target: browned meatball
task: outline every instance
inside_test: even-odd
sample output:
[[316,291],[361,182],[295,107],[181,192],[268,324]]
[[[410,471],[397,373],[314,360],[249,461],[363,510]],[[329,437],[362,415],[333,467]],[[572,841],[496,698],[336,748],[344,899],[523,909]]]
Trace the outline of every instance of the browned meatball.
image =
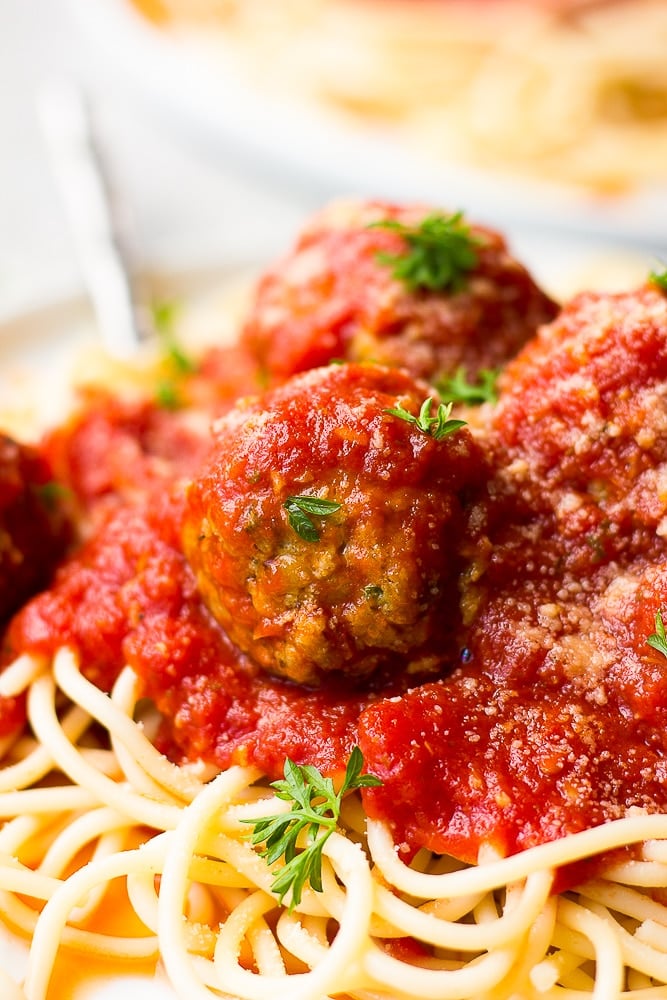
[[[452,229],[465,235],[453,242],[461,267],[439,288],[416,287],[394,276],[394,267],[385,257],[404,256],[409,246],[401,232],[372,224],[389,221],[411,228],[420,228],[434,211],[424,206],[400,206],[377,201],[335,204],[314,218],[301,235],[292,251],[261,278],[243,333],[243,340],[266,367],[268,376],[279,379],[338,358],[397,366],[433,383],[463,367],[469,378],[475,378],[481,369],[502,366],[532,336],[538,326],[554,317],[557,305],[537,286],[526,269],[511,255],[503,237],[495,231],[460,220]],[[466,231],[473,257],[466,254]]]
[[69,524],[47,463],[34,448],[17,443],[8,436],[0,434],[0,622],[4,622],[29,597],[48,582],[51,573],[71,537]]
[[300,375],[262,397],[242,402],[215,426],[215,445],[207,466],[188,490],[184,545],[206,603],[235,643],[265,670],[311,685],[331,670],[362,676],[399,657],[409,659],[410,670],[427,670],[441,663],[457,613],[462,494],[484,474],[479,448],[465,427],[437,438],[435,425],[422,421],[431,433],[386,410],[400,408],[417,418],[428,390],[403,372],[382,367],[341,364]]

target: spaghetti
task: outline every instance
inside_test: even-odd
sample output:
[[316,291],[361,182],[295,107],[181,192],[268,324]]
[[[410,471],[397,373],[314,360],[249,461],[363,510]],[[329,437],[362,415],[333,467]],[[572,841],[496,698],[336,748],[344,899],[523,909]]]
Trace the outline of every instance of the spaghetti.
[[228,59],[257,87],[265,87],[301,102],[305,100],[392,132],[403,142],[439,159],[527,174],[608,193],[664,180],[667,157],[667,81],[664,53],[667,42],[667,11],[661,0],[592,0],[530,3],[524,0],[320,0],[316,3],[291,2],[268,6],[257,0],[192,4],[169,0],[135,0],[138,7],[198,52]]
[[[503,859],[485,855],[477,868],[463,868],[451,859],[422,856],[410,868],[398,859],[392,838],[383,823],[369,822],[367,841],[351,813],[347,834],[336,834],[326,849],[323,894],[308,891],[292,913],[285,908],[276,922],[271,872],[249,846],[242,820],[267,811],[270,794],[254,768],[234,767],[205,784],[192,766],[176,767],[158,753],[134,718],[136,678],[126,667],[109,698],[81,676],[75,657],[65,649],[56,656],[52,676],[43,672],[29,687],[29,721],[37,742],[31,753],[20,743],[22,779],[10,764],[4,773],[0,810],[6,821],[0,836],[3,920],[33,936],[25,993],[28,1000],[47,997],[52,965],[60,946],[126,963],[160,957],[177,996],[204,998],[220,995],[265,1000],[280,994],[306,998],[325,996],[462,998],[482,996],[546,997],[592,990],[597,997],[616,997],[628,988],[637,999],[663,996],[667,973],[664,942],[667,908],[656,896],[667,873],[667,817],[636,815]],[[550,894],[554,869],[632,842],[643,844],[641,856],[559,898]],[[126,937],[89,930],[114,878],[125,880],[127,899],[144,929],[138,936]],[[421,968],[413,953],[406,962],[398,945],[406,938],[427,943],[435,952]],[[103,727],[117,752],[86,746],[83,730],[96,723]],[[60,781],[37,789],[29,785],[49,772]],[[74,706],[61,718],[56,704],[63,693]],[[70,874],[72,861],[88,853],[88,862]]]

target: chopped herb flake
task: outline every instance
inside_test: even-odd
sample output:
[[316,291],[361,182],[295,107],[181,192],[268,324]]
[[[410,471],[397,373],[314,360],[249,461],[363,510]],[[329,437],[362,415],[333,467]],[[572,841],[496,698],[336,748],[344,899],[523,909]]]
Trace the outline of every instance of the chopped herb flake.
[[159,336],[165,352],[166,358],[172,365],[176,372],[183,374],[191,374],[197,370],[197,365],[194,360],[187,355],[179,344],[176,337],[175,328],[180,309],[178,302],[168,302],[156,303],[152,307],[154,327]]
[[484,368],[479,371],[476,381],[471,382],[467,380],[465,368],[461,365],[452,376],[442,378],[435,384],[441,396],[455,403],[462,403],[468,405],[479,405],[486,402],[493,403],[497,401],[496,384],[500,370]]
[[653,648],[667,657],[667,636],[662,616],[662,611],[658,610],[655,615],[655,632],[648,636],[646,642]]
[[312,543],[319,540],[320,534],[310,515],[321,517],[327,517],[339,510],[341,506],[340,503],[315,496],[289,496],[283,505],[288,513],[289,524],[301,538]]
[[652,270],[649,275],[649,281],[665,292],[667,292],[667,266],[663,266],[660,270]]

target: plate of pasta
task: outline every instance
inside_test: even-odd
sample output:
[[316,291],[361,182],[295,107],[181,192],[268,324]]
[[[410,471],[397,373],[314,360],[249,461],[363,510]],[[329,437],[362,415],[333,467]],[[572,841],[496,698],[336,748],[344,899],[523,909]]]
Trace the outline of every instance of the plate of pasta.
[[667,81],[664,64],[667,16],[661,0],[656,0],[574,0],[475,0],[318,0],[313,4],[294,0],[269,7],[260,0],[184,3],[173,0],[100,0],[94,6],[73,0],[73,8],[87,40],[116,67],[116,52],[124,51],[122,85],[206,140],[210,151],[273,169],[280,178],[310,187],[322,199],[348,192],[479,206],[485,218],[502,226],[521,219],[528,224],[664,245],[665,183],[667,176]]
[[25,343],[30,326],[70,330],[66,367],[48,361],[42,375],[68,381],[58,413],[3,403],[0,443],[0,615],[4,624],[0,685],[0,985],[9,1000],[99,1000],[119,993],[159,999],[405,1000],[547,1000],[561,996],[658,999],[667,988],[667,747],[665,743],[667,368],[667,274],[651,260],[621,288],[582,290],[558,302],[493,226],[432,205],[359,199],[326,205],[248,287],[155,306],[156,340],[121,362],[99,351],[86,312],[73,305],[14,329]]

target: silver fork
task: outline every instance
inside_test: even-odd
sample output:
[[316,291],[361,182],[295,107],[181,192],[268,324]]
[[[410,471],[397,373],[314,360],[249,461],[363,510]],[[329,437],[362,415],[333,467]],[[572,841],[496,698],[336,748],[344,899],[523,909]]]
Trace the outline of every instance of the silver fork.
[[132,258],[126,223],[127,215],[112,184],[95,130],[89,103],[78,86],[65,80],[46,84],[38,96],[38,112],[52,168],[69,224],[82,276],[94,309],[104,348],[114,357],[126,359],[133,355],[142,342],[154,334],[153,318]]

